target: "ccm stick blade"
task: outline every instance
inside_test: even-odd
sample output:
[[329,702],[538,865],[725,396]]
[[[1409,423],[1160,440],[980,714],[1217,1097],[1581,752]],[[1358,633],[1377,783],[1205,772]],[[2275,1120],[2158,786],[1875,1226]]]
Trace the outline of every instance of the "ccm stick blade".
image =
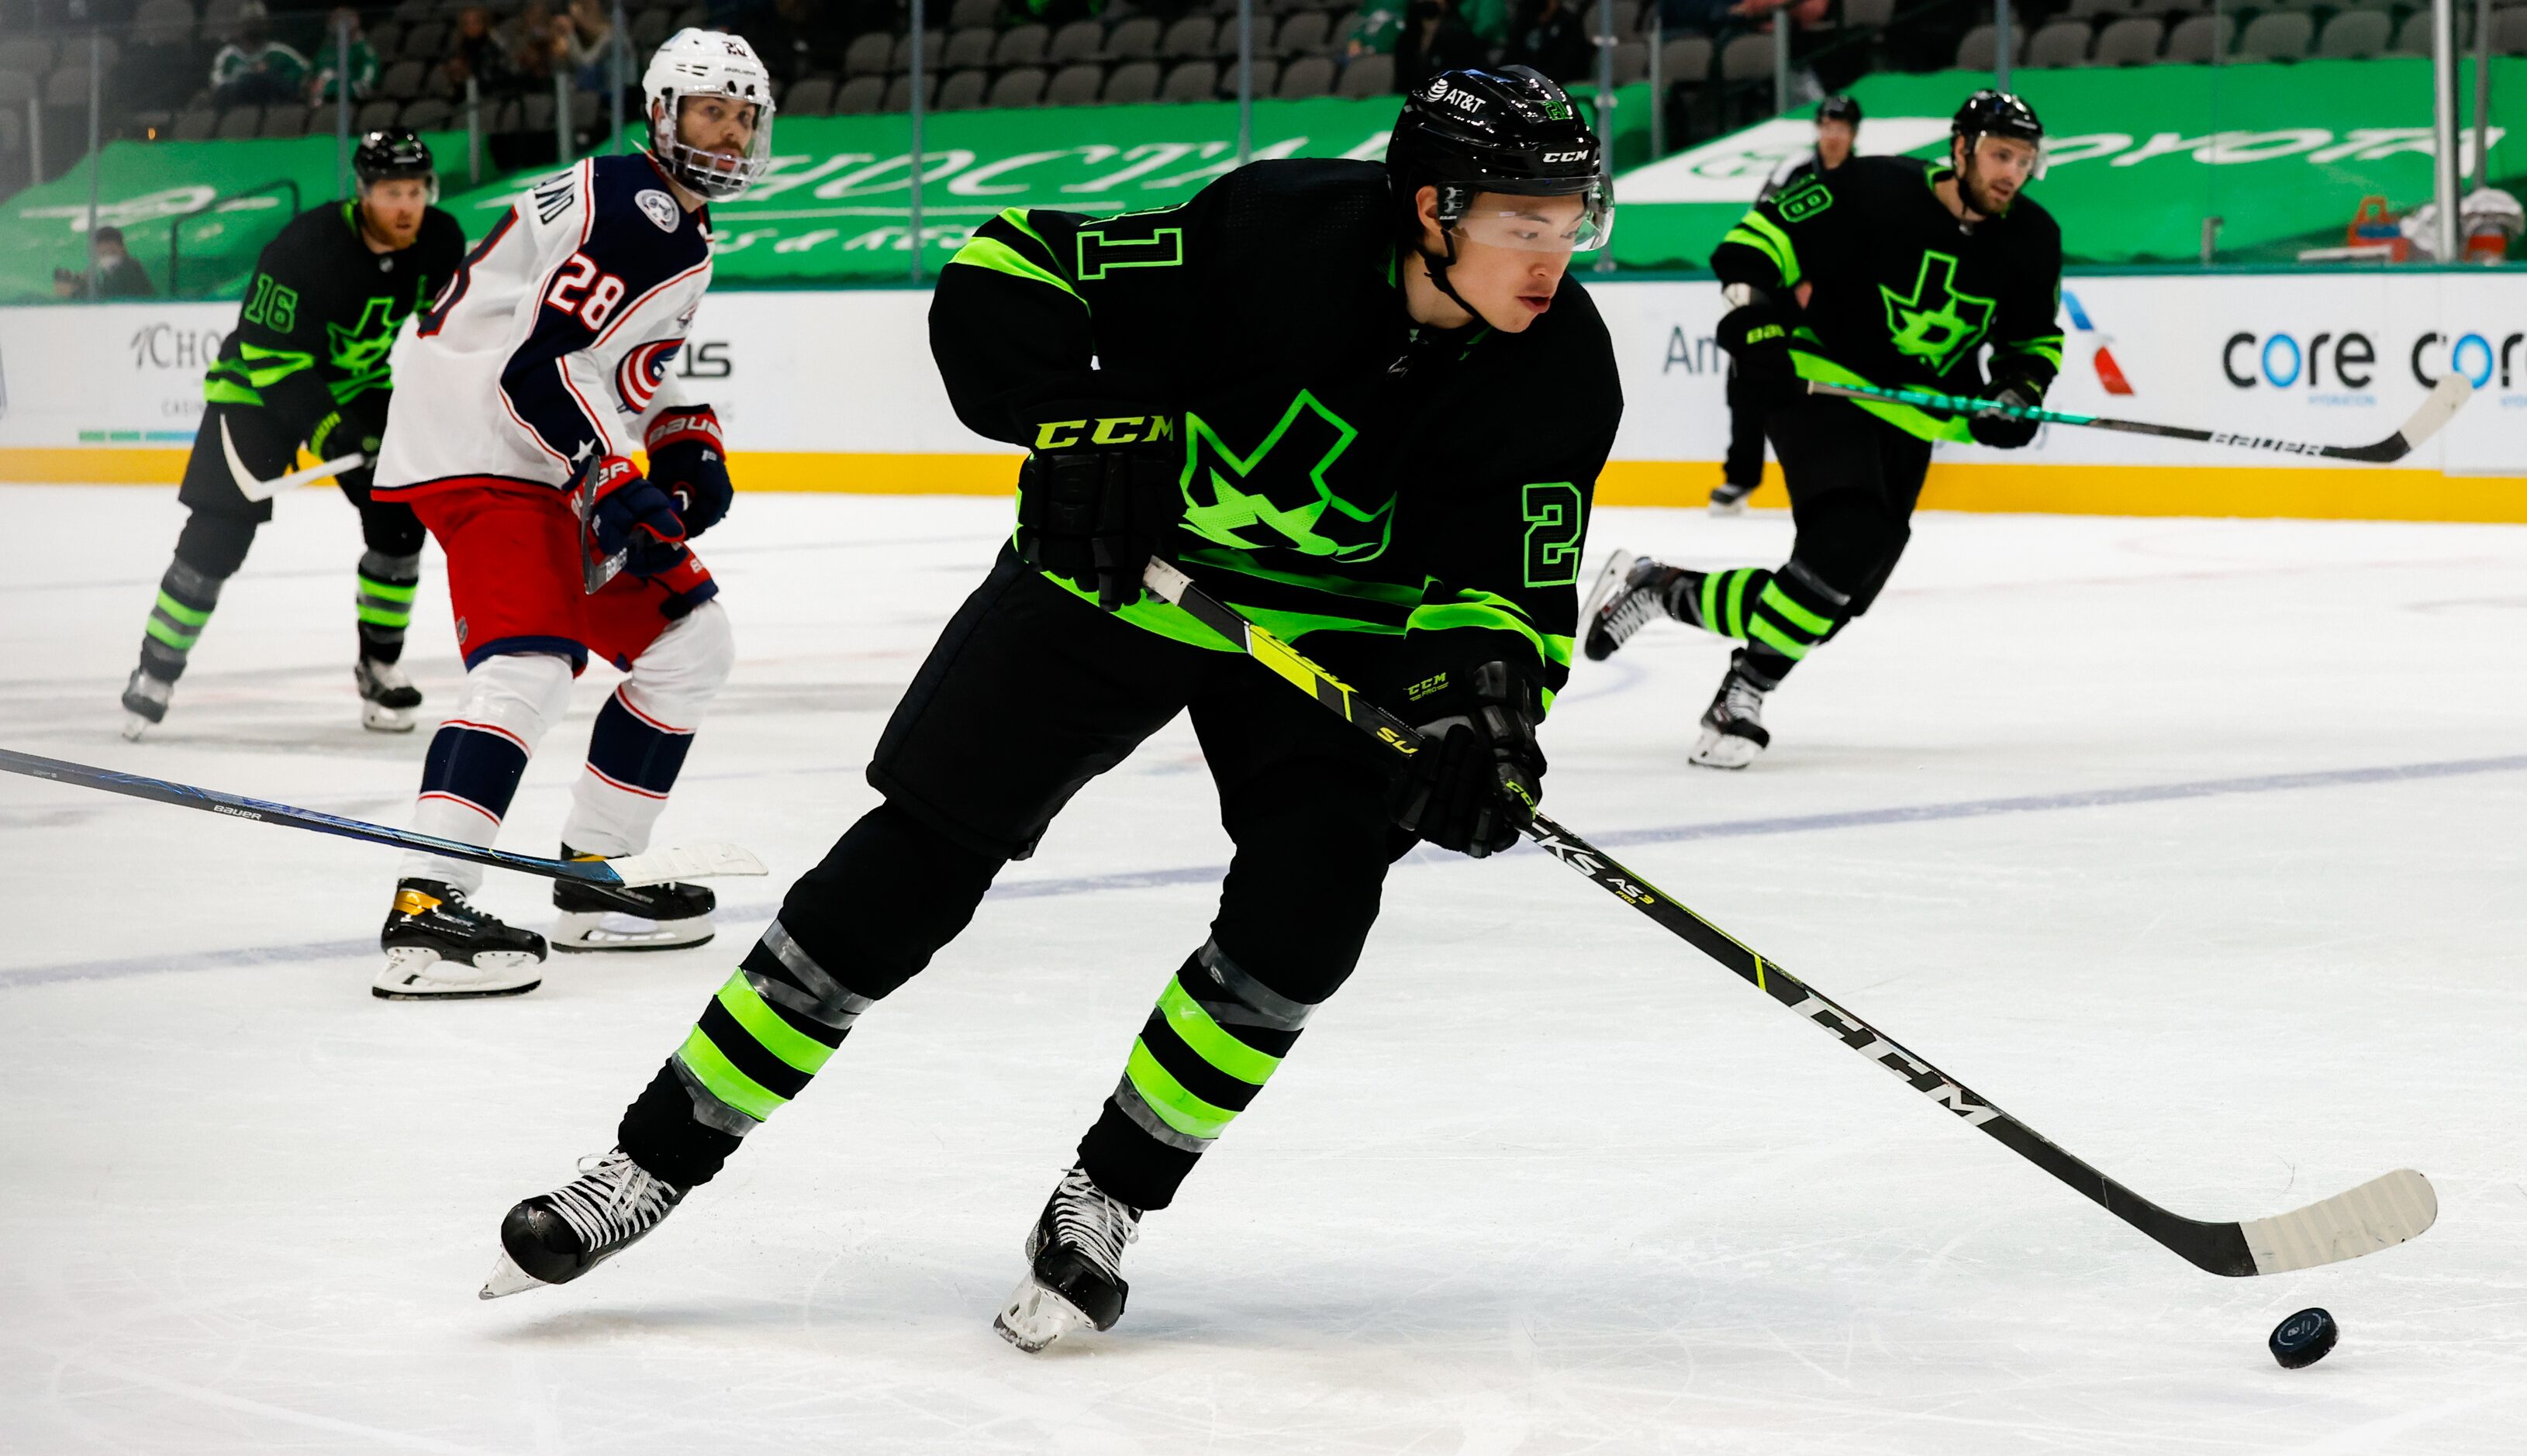
[[[2197,1268],[2229,1277],[2280,1273],[2353,1258],[2413,1238],[2432,1225],[2438,1205],[2420,1173],[2401,1170],[2301,1210],[2248,1222],[2211,1222],[2185,1218],[2150,1202],[2051,1142],[1970,1088],[1793,976],[1547,816],[1537,813],[1526,832],[1535,844],[1786,1008],[1819,1025],[1855,1051]],[[1145,574],[1145,585],[1401,756],[1415,754],[1424,746],[1418,730],[1364,698],[1274,636],[1210,596],[1168,563],[1153,559]]]
[[1807,390],[1812,394],[1854,399],[1878,399],[1961,415],[1994,412],[2038,422],[2197,442],[2258,450],[2376,463],[2393,463],[2434,436],[2470,399],[2474,386],[2463,376],[2451,372],[2441,379],[2421,405],[2398,432],[2375,443],[2355,446],[2321,445],[2262,437],[2077,414],[1926,390],[1810,381]]
[[230,435],[227,421],[224,417],[221,424],[222,443],[227,464],[241,494],[251,501],[269,500],[282,491],[291,489],[355,468],[366,462],[367,457],[357,451],[265,481],[256,477],[242,461]]
[[571,879],[611,886],[637,885],[713,875],[763,875],[767,869],[753,855],[734,845],[708,844],[659,850],[614,859],[566,860],[520,855],[208,789],[0,749],[0,770],[253,821],[266,822],[397,848],[415,850],[552,879]]

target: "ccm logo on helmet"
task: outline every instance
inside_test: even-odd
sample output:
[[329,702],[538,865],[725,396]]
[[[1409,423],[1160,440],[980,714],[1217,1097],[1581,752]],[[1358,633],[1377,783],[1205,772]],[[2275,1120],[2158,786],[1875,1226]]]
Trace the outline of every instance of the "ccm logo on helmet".
[[1567,152],[1551,152],[1545,153],[1542,160],[1546,164],[1580,161],[1585,160],[1587,154],[1583,151],[1569,151]]

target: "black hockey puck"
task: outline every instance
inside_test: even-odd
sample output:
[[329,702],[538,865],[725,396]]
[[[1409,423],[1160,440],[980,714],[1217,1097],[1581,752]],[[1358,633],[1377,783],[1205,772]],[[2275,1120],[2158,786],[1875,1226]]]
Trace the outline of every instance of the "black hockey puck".
[[2336,1346],[2340,1331],[2334,1318],[2324,1308],[2309,1308],[2290,1316],[2274,1328],[2268,1342],[2273,1357],[2284,1369],[2299,1369],[2311,1365],[2322,1358]]

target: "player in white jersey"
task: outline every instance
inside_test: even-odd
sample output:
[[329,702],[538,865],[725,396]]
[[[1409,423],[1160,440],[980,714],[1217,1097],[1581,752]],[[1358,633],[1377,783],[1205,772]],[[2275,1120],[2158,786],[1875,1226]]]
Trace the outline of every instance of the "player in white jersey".
[[[685,543],[722,518],[733,494],[719,423],[707,405],[683,401],[668,371],[711,277],[709,202],[737,197],[767,165],[773,107],[768,75],[744,39],[689,27],[661,46],[644,75],[652,141],[645,153],[592,158],[534,186],[479,243],[419,324],[386,431],[375,488],[380,498],[407,500],[443,547],[466,687],[428,751],[414,825],[426,833],[485,845],[493,841],[533,748],[566,708],[572,682],[593,652],[629,673],[599,712],[563,834],[563,856],[613,857],[645,848],[704,709],[728,675],[735,651],[715,584]],[[547,942],[471,905],[479,867],[418,853],[406,857],[381,942],[387,962],[374,988],[381,998],[429,999],[521,994],[539,984]],[[612,891],[564,880],[556,888],[559,950],[647,950],[698,944],[710,937],[711,892],[680,883]],[[583,585],[584,533],[601,554],[624,553],[624,572],[592,592]],[[585,482],[594,500],[585,534],[573,492]],[[630,459],[637,445],[647,449],[647,477]]]

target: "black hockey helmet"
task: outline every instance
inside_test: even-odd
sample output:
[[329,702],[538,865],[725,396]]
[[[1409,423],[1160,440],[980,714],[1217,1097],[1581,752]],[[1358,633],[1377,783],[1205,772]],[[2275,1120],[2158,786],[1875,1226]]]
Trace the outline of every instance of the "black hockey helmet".
[[[1418,189],[1426,185],[1436,188],[1438,220],[1453,234],[1479,192],[1533,196],[1581,196],[1586,207],[1577,235],[1560,243],[1565,248],[1591,249],[1605,245],[1614,220],[1612,186],[1599,138],[1560,86],[1529,67],[1510,66],[1496,70],[1467,69],[1446,72],[1410,91],[1395,125],[1386,154],[1405,236],[1418,247]],[[1454,256],[1453,235],[1447,258],[1430,260],[1437,275]]]
[[1964,139],[1970,152],[1981,136],[1995,135],[2011,137],[2041,146],[2044,134],[2042,125],[2031,105],[2017,95],[1986,87],[1974,93],[1959,109],[1951,121],[1951,134]]
[[435,160],[426,142],[412,130],[400,128],[368,130],[361,137],[353,157],[353,173],[362,185],[389,179],[417,178],[429,181],[434,201],[437,193]]
[[1863,119],[1862,108],[1855,98],[1840,93],[1826,96],[1819,105],[1815,120],[1821,124],[1828,121],[1841,121],[1857,130]]

